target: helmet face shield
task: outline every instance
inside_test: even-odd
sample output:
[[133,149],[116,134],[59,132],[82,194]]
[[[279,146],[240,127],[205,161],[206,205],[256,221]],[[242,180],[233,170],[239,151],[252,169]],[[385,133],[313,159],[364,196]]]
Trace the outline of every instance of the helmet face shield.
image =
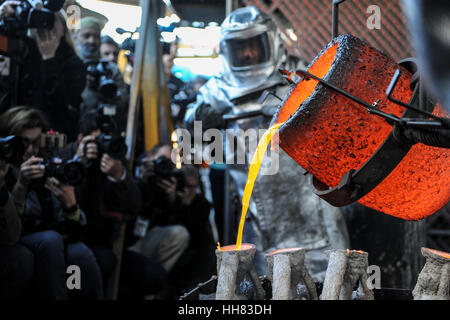
[[240,39],[238,38],[226,40],[225,45],[226,54],[231,67],[236,68],[246,67],[260,64],[268,62],[271,58],[271,49],[267,32],[253,37],[245,39]]
[[277,73],[278,67],[284,60],[281,39],[279,36],[279,32],[274,22],[265,14],[255,7],[250,6],[237,9],[230,14],[221,25],[220,53],[220,57],[222,64],[222,79],[229,85],[243,91],[247,91],[262,86],[266,83],[268,78]]

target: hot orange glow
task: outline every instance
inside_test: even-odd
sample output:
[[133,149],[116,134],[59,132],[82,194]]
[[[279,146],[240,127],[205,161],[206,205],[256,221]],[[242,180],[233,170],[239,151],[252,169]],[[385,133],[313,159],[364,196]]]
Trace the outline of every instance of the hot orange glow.
[[269,255],[272,255],[280,253],[285,253],[297,251],[301,249],[302,248],[289,248],[287,249],[280,249],[270,252],[269,251]]
[[[417,220],[425,218],[442,208],[450,199],[450,152],[446,149],[431,147],[421,144],[415,144],[401,162],[391,173],[387,178],[380,183],[377,187],[364,197],[359,200],[360,203],[379,211],[387,213],[406,220]],[[442,108],[438,106],[436,110],[435,114],[443,116],[444,112]]]
[[450,253],[445,252],[437,250],[426,248],[424,249],[426,250],[442,257],[448,259],[450,259]]
[[[392,131],[392,127],[384,119],[370,114],[360,105],[312,80],[303,80],[296,85],[285,99],[273,123],[286,122],[279,130],[279,144],[299,165],[331,188],[338,185],[343,175],[352,169],[358,170],[377,150]],[[419,220],[434,213],[450,200],[450,153],[448,149],[431,147],[418,144],[413,147],[402,161],[390,175],[369,193],[359,200],[361,204],[376,210],[407,220]],[[388,101],[385,92],[395,71],[400,68],[402,74],[395,89],[394,98],[408,103],[413,93],[409,87],[412,75],[387,56],[352,36],[344,35],[328,46],[311,64],[308,71],[363,100],[370,103],[379,100],[378,109],[388,114],[393,114],[399,117],[403,114],[404,108]],[[437,108],[435,114],[444,113],[442,109]]]
[[[285,101],[282,108],[279,112],[276,117],[276,123],[286,122],[298,109],[303,102],[311,95],[315,88],[318,82],[312,79],[307,81],[301,81],[293,90]],[[326,74],[330,68],[335,56],[338,45],[337,43],[324,53],[323,60],[322,58],[309,68],[308,72],[318,77],[323,78]]]
[[347,255],[350,255],[350,251],[351,250],[347,249]]
[[218,242],[217,245],[217,249],[218,251],[222,251],[220,246],[220,242]]
[[231,245],[223,247],[220,248],[220,251],[223,252],[235,251],[246,250],[254,249],[255,247],[255,246],[251,244],[247,244],[243,243],[245,244],[241,244],[240,248],[236,248],[238,247],[235,245]]

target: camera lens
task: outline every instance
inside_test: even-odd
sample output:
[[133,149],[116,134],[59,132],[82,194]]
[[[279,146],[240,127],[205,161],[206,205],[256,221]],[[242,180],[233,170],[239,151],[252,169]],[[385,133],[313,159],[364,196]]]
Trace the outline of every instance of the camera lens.
[[72,162],[68,162],[64,167],[64,177],[68,184],[73,186],[80,185],[82,182],[84,178],[84,168],[82,164],[79,162],[76,161]]
[[117,86],[113,80],[105,77],[101,77],[99,89],[101,95],[106,98],[112,98],[116,97],[117,93]]

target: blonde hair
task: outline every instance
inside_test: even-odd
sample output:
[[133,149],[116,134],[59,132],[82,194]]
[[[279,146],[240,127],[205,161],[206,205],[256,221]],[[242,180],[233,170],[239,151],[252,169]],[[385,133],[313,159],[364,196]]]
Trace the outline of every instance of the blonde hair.
[[36,109],[24,106],[19,106],[6,110],[0,117],[0,134],[3,136],[16,135],[21,135],[23,131],[29,129],[40,128],[44,131],[47,131],[48,125],[48,121],[42,112]]
[[55,14],[58,19],[59,19],[63,26],[64,34],[63,39],[64,37],[65,42],[77,53],[77,52],[72,34],[67,25],[66,16],[64,11],[62,10],[61,10]]

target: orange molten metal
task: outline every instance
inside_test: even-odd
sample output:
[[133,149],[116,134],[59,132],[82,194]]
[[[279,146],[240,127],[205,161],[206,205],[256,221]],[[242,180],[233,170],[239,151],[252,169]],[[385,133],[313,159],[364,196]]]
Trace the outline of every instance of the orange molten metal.
[[445,252],[433,249],[425,248],[425,250],[426,250],[442,257],[448,259],[450,259],[450,253]]
[[239,247],[238,249],[236,245],[229,245],[224,247],[220,247],[220,246],[216,249],[219,251],[225,252],[226,251],[234,251],[247,250],[251,249],[255,247],[254,245],[250,244],[248,244],[244,243],[240,245],[240,249]]
[[[294,85],[271,124],[285,123],[279,130],[279,144],[292,158],[306,170],[331,188],[338,185],[342,176],[352,169],[359,169],[377,150],[392,131],[392,127],[384,119],[370,114],[360,105],[311,79],[305,79]],[[375,188],[357,202],[379,211],[407,220],[419,220],[431,215],[446,204],[450,198],[450,150],[432,147],[416,143],[396,168]],[[402,73],[393,97],[408,104],[412,94],[410,87],[411,74],[387,56],[365,44],[360,40],[348,35],[337,37],[309,66],[308,72],[327,81],[357,97],[370,103],[380,100],[378,107],[383,112],[401,117],[405,109],[387,100],[385,92],[395,71],[400,67]],[[435,107],[434,114],[444,116],[444,111],[439,107]]]

